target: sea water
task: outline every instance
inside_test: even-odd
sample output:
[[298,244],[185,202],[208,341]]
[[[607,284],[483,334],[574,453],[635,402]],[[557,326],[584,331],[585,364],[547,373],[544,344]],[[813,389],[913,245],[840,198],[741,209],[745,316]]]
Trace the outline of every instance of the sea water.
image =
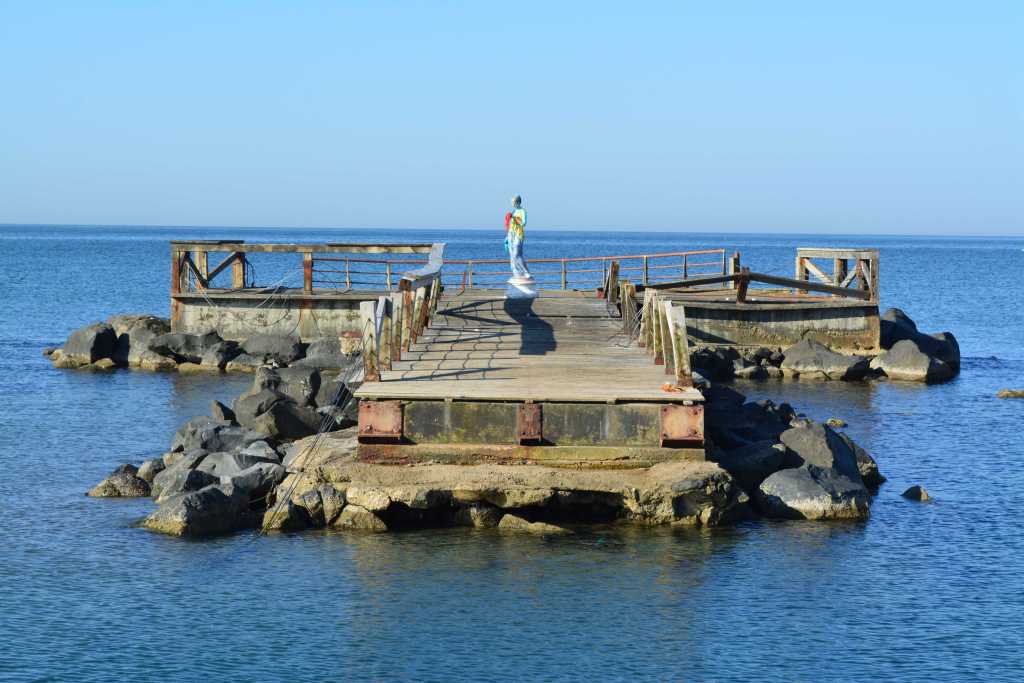
[[[541,538],[462,529],[369,535],[316,532],[258,537],[248,532],[201,542],[150,534],[136,525],[153,507],[151,500],[86,499],[83,494],[117,465],[163,453],[180,422],[208,412],[210,399],[230,400],[250,382],[249,376],[190,376],[132,371],[99,374],[52,369],[40,349],[61,343],[73,328],[123,312],[167,313],[171,238],[237,238],[252,241],[447,241],[450,258],[501,258],[501,231],[344,231],[0,226],[0,680],[405,680],[625,679],[686,680],[1020,680],[1024,675],[1024,401],[996,399],[998,388],[1024,388],[1023,239],[530,231],[525,248],[529,257],[646,253],[721,246],[740,250],[754,270],[792,276],[795,246],[880,247],[882,306],[901,306],[927,331],[952,330],[963,348],[963,373],[948,384],[737,382],[747,396],[789,402],[815,419],[843,417],[853,438],[874,454],[887,478],[865,523],[751,521],[718,530],[595,528],[570,537]],[[898,494],[916,482],[929,489],[934,503],[907,502]]]

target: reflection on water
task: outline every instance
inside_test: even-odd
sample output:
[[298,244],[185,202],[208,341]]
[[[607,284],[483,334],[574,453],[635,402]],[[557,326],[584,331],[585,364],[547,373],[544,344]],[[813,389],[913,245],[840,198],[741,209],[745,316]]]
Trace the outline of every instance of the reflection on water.
[[[230,400],[252,379],[247,376],[57,372],[39,354],[40,346],[63,339],[69,328],[122,311],[166,311],[166,240],[174,236],[224,238],[224,231],[87,231],[53,234],[0,228],[5,251],[0,283],[7,298],[0,310],[0,390],[7,401],[0,417],[0,679],[98,680],[551,679],[793,680],[944,679],[1018,680],[1023,676],[1024,542],[1018,519],[1024,496],[1020,438],[1024,401],[1000,401],[994,392],[1024,379],[1024,313],[1009,289],[955,277],[960,272],[982,272],[995,256],[1014,272],[1024,266],[1023,245],[994,239],[955,243],[882,238],[883,297],[904,306],[925,330],[953,329],[964,351],[963,375],[954,382],[932,387],[896,383],[736,382],[750,398],[789,402],[815,419],[844,418],[850,434],[876,456],[889,482],[880,489],[867,522],[832,524],[755,521],[715,530],[595,527],[568,538],[542,538],[460,529],[369,535],[318,533],[258,537],[249,533],[200,543],[160,537],[134,526],[153,507],[149,501],[90,500],[81,495],[118,463],[161,453],[181,421],[208,412],[210,399]],[[666,251],[724,242],[764,269],[788,273],[795,239],[761,236],[610,235],[600,244],[571,235],[536,234],[531,247],[536,256]],[[501,241],[473,232],[446,235],[455,257],[500,255]],[[249,239],[340,240],[405,239],[372,233],[259,234]],[[30,283],[16,274],[43,268],[46,258],[67,264],[45,281]],[[936,498],[933,504],[911,503],[898,494],[912,483],[923,483]],[[859,239],[802,238],[808,245],[858,246]],[[957,291],[930,287],[931,282],[959,282]],[[414,241],[430,241],[443,233],[414,233]]]

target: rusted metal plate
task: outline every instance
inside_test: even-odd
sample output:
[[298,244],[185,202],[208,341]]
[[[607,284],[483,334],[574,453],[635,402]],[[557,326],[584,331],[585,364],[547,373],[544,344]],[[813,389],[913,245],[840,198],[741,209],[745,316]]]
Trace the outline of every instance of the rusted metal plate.
[[403,407],[401,401],[372,401],[360,400],[358,411],[358,440],[362,442],[375,442],[396,443],[401,441],[403,434]]
[[533,403],[526,403],[518,405],[517,418],[517,431],[518,441],[520,445],[533,444],[540,444],[543,437],[542,432],[543,416],[541,404]]
[[704,443],[704,411],[702,405],[686,405],[672,404],[662,406],[660,419],[661,441],[661,447],[676,447],[691,446]]

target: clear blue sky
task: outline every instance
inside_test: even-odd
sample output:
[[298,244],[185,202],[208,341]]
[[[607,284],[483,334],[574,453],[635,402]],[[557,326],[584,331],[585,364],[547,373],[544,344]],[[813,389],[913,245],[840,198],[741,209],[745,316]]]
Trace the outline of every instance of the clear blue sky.
[[1024,2],[443,3],[439,2],[0,2],[0,223],[48,223],[375,227],[489,227],[500,222],[509,195],[523,193],[533,227],[1024,235]]

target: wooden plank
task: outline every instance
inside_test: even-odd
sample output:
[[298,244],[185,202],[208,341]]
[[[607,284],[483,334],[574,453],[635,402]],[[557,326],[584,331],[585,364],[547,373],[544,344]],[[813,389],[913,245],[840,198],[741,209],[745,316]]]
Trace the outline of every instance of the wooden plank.
[[389,296],[385,295],[378,299],[376,314],[377,337],[378,341],[377,360],[382,371],[391,369],[392,361],[392,330],[393,332],[391,301]]
[[413,339],[413,329],[414,309],[413,294],[410,290],[402,292],[403,299],[402,326],[402,349],[408,349]]
[[392,292],[389,296],[391,303],[392,340],[391,343],[391,362],[401,360],[402,354],[402,319],[404,296],[402,292]]
[[877,259],[879,254],[879,250],[875,248],[855,249],[838,248],[798,247],[796,251],[798,257],[811,258],[824,258],[831,259],[835,258],[854,259]]
[[376,313],[377,301],[365,301],[360,303],[361,350],[363,359],[364,371],[364,382],[376,382],[380,380],[380,374],[377,358]]
[[313,257],[312,252],[303,252],[303,291],[307,294],[312,294],[313,288]]
[[236,289],[243,289],[246,285],[246,270],[244,256],[241,254],[235,254],[236,258],[232,262],[232,287]]
[[690,353],[686,328],[685,306],[681,304],[675,304],[669,301],[664,302],[666,316],[669,322],[670,340],[674,362],[676,386],[681,387],[693,387],[692,373],[690,365]]
[[833,284],[833,279],[819,269],[818,266],[809,259],[804,259],[804,266],[808,272],[816,277],[822,284]]
[[231,253],[219,264],[207,275],[207,282],[211,281],[233,263],[236,259],[241,258],[241,255],[237,253]]

